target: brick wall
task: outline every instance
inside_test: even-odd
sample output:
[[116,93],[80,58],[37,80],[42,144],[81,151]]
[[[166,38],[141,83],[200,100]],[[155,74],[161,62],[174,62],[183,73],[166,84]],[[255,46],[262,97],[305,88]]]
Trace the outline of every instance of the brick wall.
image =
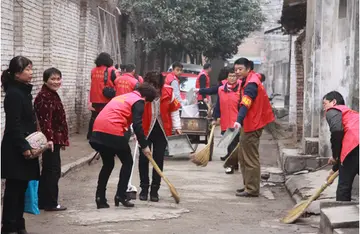
[[[98,5],[105,7],[104,3],[112,3],[111,1],[95,0],[91,1],[79,0],[1,0],[1,72],[6,69],[11,58],[17,55],[22,55],[27,57],[33,61],[33,95],[35,97],[42,85],[42,74],[44,70],[52,66],[56,67],[61,70],[63,77],[63,85],[59,92],[67,114],[67,119],[71,133],[77,132],[86,125],[89,117],[89,112],[87,109],[87,101],[90,83],[90,72],[94,64],[94,60],[99,52],[99,33],[97,9]],[[1,117],[4,121],[4,112],[1,106]],[[2,91],[1,100],[1,105],[3,102],[4,94]],[[1,129],[3,132],[4,124],[2,120]]]
[[303,131],[303,112],[304,106],[303,108],[304,98],[304,73],[303,52],[303,43],[305,39],[305,31],[303,31],[298,37],[295,43],[295,48],[296,70],[296,89],[297,109],[297,113],[296,120],[297,130],[296,134],[297,138],[297,141],[300,141],[302,139]]

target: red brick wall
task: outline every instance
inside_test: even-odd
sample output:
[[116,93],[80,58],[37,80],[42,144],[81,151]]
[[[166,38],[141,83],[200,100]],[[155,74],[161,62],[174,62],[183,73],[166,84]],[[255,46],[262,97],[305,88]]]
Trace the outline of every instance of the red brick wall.
[[303,113],[304,91],[304,74],[303,53],[302,46],[304,39],[305,41],[305,31],[304,30],[298,37],[296,41],[295,52],[296,66],[297,82],[297,117],[296,119],[297,131],[296,133],[297,141],[301,141],[303,133]]

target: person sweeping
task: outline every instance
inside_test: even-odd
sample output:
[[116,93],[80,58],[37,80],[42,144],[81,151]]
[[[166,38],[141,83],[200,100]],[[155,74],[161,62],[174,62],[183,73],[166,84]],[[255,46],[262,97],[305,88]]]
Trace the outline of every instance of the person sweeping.
[[145,83],[138,87],[135,91],[113,98],[104,108],[99,114],[95,120],[93,129],[92,136],[89,142],[93,149],[99,152],[103,161],[103,165],[99,174],[98,183],[96,193],[96,200],[97,208],[109,208],[105,195],[108,180],[114,167],[114,160],[115,154],[122,162],[117,190],[114,200],[115,206],[119,206],[119,203],[126,207],[132,207],[135,205],[126,198],[126,192],[132,169],[133,161],[129,144],[130,134],[128,130],[132,123],[134,131],[143,153],[151,157],[151,153],[142,127],[142,117],[144,110],[145,102],[150,102],[154,100],[158,93],[151,84]]
[[260,171],[259,148],[260,139],[264,127],[275,119],[266,91],[261,82],[257,74],[251,70],[251,64],[249,60],[245,58],[240,58],[234,62],[234,67],[237,77],[241,79],[241,85],[240,92],[241,98],[239,111],[237,120],[234,124],[234,128],[241,128],[240,135],[240,147],[238,155],[239,162],[244,184],[244,188],[238,189],[236,192],[236,196],[245,197],[255,197],[259,196],[260,188]]
[[332,157],[329,158],[329,164],[333,165],[328,178],[337,171],[339,171],[339,176],[338,185],[336,193],[336,201],[351,201],[351,197],[352,185],[356,174],[359,174],[359,113],[345,106],[345,102],[342,95],[338,91],[333,91],[326,94],[323,99],[323,107],[326,112],[326,119],[330,129],[331,135],[331,141]]
[[[164,78],[159,72],[150,72],[145,75],[144,81],[152,84],[160,95],[152,103],[148,103],[145,105],[143,117],[143,129],[149,143],[152,144],[153,158],[161,170],[163,170],[164,158],[165,149],[167,145],[167,138],[165,137],[172,135],[173,130],[177,134],[181,134],[181,123],[179,111],[180,105],[174,94],[173,88],[168,85],[164,85]],[[148,200],[149,187],[150,183],[149,178],[149,161],[141,151],[139,161],[139,165],[140,183],[141,191],[138,198],[143,201]],[[160,187],[161,177],[154,169],[152,173],[152,178],[150,194],[150,201],[157,202],[159,201],[158,191]]]
[[[240,83],[237,78],[233,68],[228,71],[227,82],[223,85],[218,88],[218,98],[214,110],[213,116],[214,120],[213,124],[217,124],[218,121],[214,121],[220,119],[221,134],[223,135],[227,129],[232,128],[237,119],[240,101]],[[222,159],[226,160],[235,148],[239,141],[239,135],[237,135],[227,148],[227,153]],[[230,174],[234,173],[234,170],[238,170],[238,163],[232,165],[227,165],[226,170],[225,168],[225,173]]]

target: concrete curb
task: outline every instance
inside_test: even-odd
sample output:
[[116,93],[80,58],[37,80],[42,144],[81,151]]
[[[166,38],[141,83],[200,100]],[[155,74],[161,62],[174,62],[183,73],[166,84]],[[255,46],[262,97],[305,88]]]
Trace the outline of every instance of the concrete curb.
[[61,177],[63,177],[70,172],[76,169],[78,169],[84,166],[85,165],[92,159],[96,152],[92,152],[92,153],[77,160],[75,162],[69,163],[61,167]]

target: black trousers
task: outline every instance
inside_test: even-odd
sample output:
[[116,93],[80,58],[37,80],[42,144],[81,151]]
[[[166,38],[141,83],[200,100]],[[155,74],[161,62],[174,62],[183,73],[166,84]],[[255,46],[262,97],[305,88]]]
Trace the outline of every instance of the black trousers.
[[348,154],[342,165],[339,165],[339,177],[337,190],[336,195],[336,200],[339,201],[351,201],[351,195],[352,187],[354,179],[357,174],[359,175],[359,146],[358,146]]
[[3,204],[2,225],[1,233],[6,232],[16,232],[25,229],[25,221],[23,217],[25,202],[24,204],[25,193],[28,186],[28,181],[23,180],[7,179],[5,183],[5,187]]
[[[133,162],[130,146],[127,142],[126,145],[118,146],[122,149],[117,150],[103,145],[97,145],[92,147],[99,152],[103,161],[103,165],[99,174],[96,195],[98,197],[105,198],[106,189],[108,181],[114,167],[115,163],[115,154],[119,158],[122,164],[120,172],[116,195],[121,199],[126,199],[126,194],[127,186],[130,178]],[[125,142],[121,143],[125,144]]]
[[91,112],[91,117],[89,121],[88,131],[87,136],[87,138],[89,141],[92,135],[93,125],[96,118],[99,113],[100,112],[92,111]]
[[39,208],[55,208],[58,204],[58,198],[59,190],[58,183],[61,176],[61,162],[60,153],[61,145],[54,145],[54,153],[49,150],[45,151],[42,156],[42,169],[40,178],[39,183],[38,198],[39,196]]
[[[167,141],[163,132],[157,120],[148,138],[149,146],[152,145],[153,150],[153,158],[161,170],[163,170],[164,158],[165,149],[167,145]],[[139,166],[140,180],[140,187],[143,189],[148,189],[149,185],[149,161],[146,156],[142,152],[140,148]],[[153,168],[152,177],[152,181],[151,185],[152,189],[152,192],[157,192],[160,186],[161,178]]]

